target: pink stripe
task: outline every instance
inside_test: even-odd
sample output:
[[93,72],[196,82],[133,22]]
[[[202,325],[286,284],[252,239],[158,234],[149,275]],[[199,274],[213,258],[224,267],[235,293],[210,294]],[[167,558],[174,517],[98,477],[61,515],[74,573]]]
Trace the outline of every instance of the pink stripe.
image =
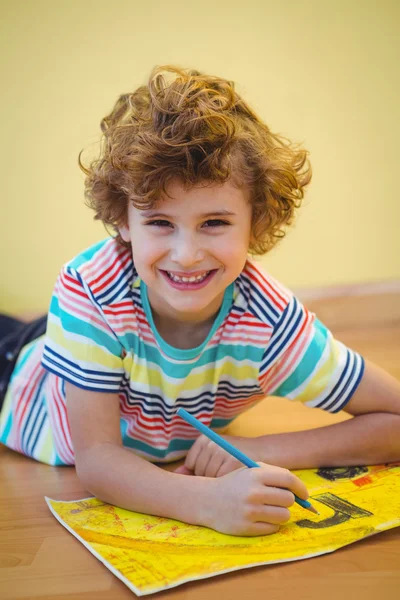
[[71,291],[75,295],[83,296],[85,299],[87,296],[86,292],[82,291],[82,287],[76,280],[71,278],[72,277],[63,271],[60,276],[60,280],[62,284],[59,288],[60,292],[64,289]]
[[[275,389],[293,372],[293,365],[297,364],[300,355],[304,353],[304,349],[308,346],[312,337],[312,330],[308,330],[308,335],[301,335],[303,328],[274,365],[260,379],[260,383],[266,394]],[[306,325],[310,324],[311,319],[307,317],[304,324]],[[284,364],[286,368],[281,369],[281,364]]]
[[62,304],[60,304],[61,308],[66,310],[71,316],[77,317],[84,321],[89,321],[91,324],[95,324],[102,332],[109,334],[110,330],[105,321],[101,320],[94,311],[90,312],[87,308],[84,303],[73,301],[67,300],[67,298],[63,298]]
[[249,262],[247,262],[246,265],[248,264],[250,268],[246,269],[247,272],[250,279],[258,285],[274,303],[277,308],[283,311],[286,306],[288,302],[288,298],[284,293],[282,289],[278,289],[278,287],[274,281],[275,285],[272,284],[272,281],[268,280],[262,272]]
[[[130,256],[126,256],[122,262],[119,256],[114,259],[112,264],[106,269],[98,279],[91,284],[92,290],[94,294],[104,291],[107,287],[111,287],[115,283],[124,275],[124,269],[129,261],[131,261]],[[110,275],[102,283],[96,286],[97,281],[101,281],[105,275]]]
[[[122,253],[116,252],[117,248],[114,246],[109,249],[100,259],[97,255],[86,265],[81,269],[81,273],[85,275],[85,279],[95,294],[99,293],[112,284],[113,282],[118,280],[123,273],[124,268],[129,261],[131,261],[131,256],[127,251]],[[93,275],[97,274],[102,273],[94,278]]]
[[264,393],[259,393],[251,396],[251,397],[240,400],[232,401],[225,398],[218,398],[215,405],[214,418],[220,418],[222,414],[225,417],[232,417],[242,412],[243,407],[248,406],[265,397]]
[[49,392],[48,405],[48,414],[51,426],[51,430],[53,435],[54,445],[54,449],[59,455],[62,461],[68,463],[66,458],[64,445],[62,444],[62,440],[60,440],[60,436],[58,423],[56,403],[57,403],[57,377],[52,375],[51,380],[51,386],[49,386]]
[[[98,251],[83,265],[79,267],[79,271],[84,277],[90,287],[99,282],[106,273],[110,265],[114,264],[116,259],[123,257],[126,253],[130,259],[130,255],[128,250],[119,246],[112,240],[110,240]],[[101,273],[100,277],[97,273]]]
[[31,401],[34,396],[34,392],[38,390],[38,383],[45,372],[39,361],[37,360],[36,356],[42,352],[42,344],[39,343],[28,359],[24,366],[24,379],[28,382],[22,390],[22,392],[16,404],[14,412],[15,416],[16,426],[13,427],[15,436],[14,441],[16,450],[22,453],[22,433],[24,426],[24,418],[27,408],[31,406]]
[[278,372],[271,373],[271,376],[268,381],[263,382],[263,389],[268,389],[269,391],[277,389],[295,370],[299,363],[301,358],[308,347],[309,343],[309,338],[300,338],[298,346],[294,344],[292,351],[294,353],[290,359],[290,361],[285,354],[285,361],[288,361],[287,367],[284,369],[276,371]]
[[57,411],[56,416],[59,427],[54,430],[57,431],[59,444],[63,447],[65,454],[64,462],[74,464],[74,456],[69,424],[67,415],[66,402],[65,398],[61,395],[60,388],[62,385],[62,379],[57,376],[54,388],[54,395],[53,395],[55,407]]
[[279,282],[272,276],[254,263],[254,262],[248,259],[246,262],[245,272],[249,266],[248,270],[252,272],[267,287],[274,293],[283,301],[285,306],[293,294],[288,290]]

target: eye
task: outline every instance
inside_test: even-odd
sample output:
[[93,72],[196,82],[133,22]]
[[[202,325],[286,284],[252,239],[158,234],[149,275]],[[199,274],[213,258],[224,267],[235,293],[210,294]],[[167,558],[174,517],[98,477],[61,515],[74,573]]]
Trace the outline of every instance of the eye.
[[162,228],[167,227],[172,227],[172,224],[169,222],[165,220],[157,219],[159,220],[155,220],[147,222],[146,225],[158,227]]
[[211,228],[226,226],[231,224],[227,222],[219,219],[211,219],[207,221],[206,221],[204,225],[208,228],[209,227],[213,227]]

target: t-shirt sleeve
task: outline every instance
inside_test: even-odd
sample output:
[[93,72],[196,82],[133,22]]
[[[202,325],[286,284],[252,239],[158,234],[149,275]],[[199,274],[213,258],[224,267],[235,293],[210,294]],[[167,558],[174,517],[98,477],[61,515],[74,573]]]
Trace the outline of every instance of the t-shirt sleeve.
[[259,382],[266,395],[283,397],[299,401],[310,407],[319,408],[334,413],[343,409],[354,393],[360,383],[364,369],[364,360],[359,354],[335,339],[330,331],[293,296],[276,325],[263,357],[260,369]]
[[101,306],[80,274],[73,268],[66,266],[60,273],[55,286],[50,305],[42,362],[44,368],[77,386],[84,389],[103,392],[119,392],[123,374],[122,347],[117,337],[107,323]]

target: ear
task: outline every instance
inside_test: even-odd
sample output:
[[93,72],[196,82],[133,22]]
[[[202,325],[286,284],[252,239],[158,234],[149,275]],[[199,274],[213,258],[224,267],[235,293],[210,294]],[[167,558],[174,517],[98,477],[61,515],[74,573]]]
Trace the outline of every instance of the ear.
[[129,242],[131,241],[130,234],[129,226],[127,225],[120,225],[119,227],[118,225],[118,230],[121,237],[125,242]]

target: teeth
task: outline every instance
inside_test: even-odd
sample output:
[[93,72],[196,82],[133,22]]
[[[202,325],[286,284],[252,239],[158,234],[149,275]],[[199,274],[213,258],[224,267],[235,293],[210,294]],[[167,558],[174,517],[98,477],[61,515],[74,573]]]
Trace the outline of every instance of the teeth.
[[209,273],[209,270],[202,275],[198,276],[186,277],[180,277],[170,272],[167,272],[170,278],[176,282],[182,283],[193,282],[200,282],[206,278],[206,277]]

